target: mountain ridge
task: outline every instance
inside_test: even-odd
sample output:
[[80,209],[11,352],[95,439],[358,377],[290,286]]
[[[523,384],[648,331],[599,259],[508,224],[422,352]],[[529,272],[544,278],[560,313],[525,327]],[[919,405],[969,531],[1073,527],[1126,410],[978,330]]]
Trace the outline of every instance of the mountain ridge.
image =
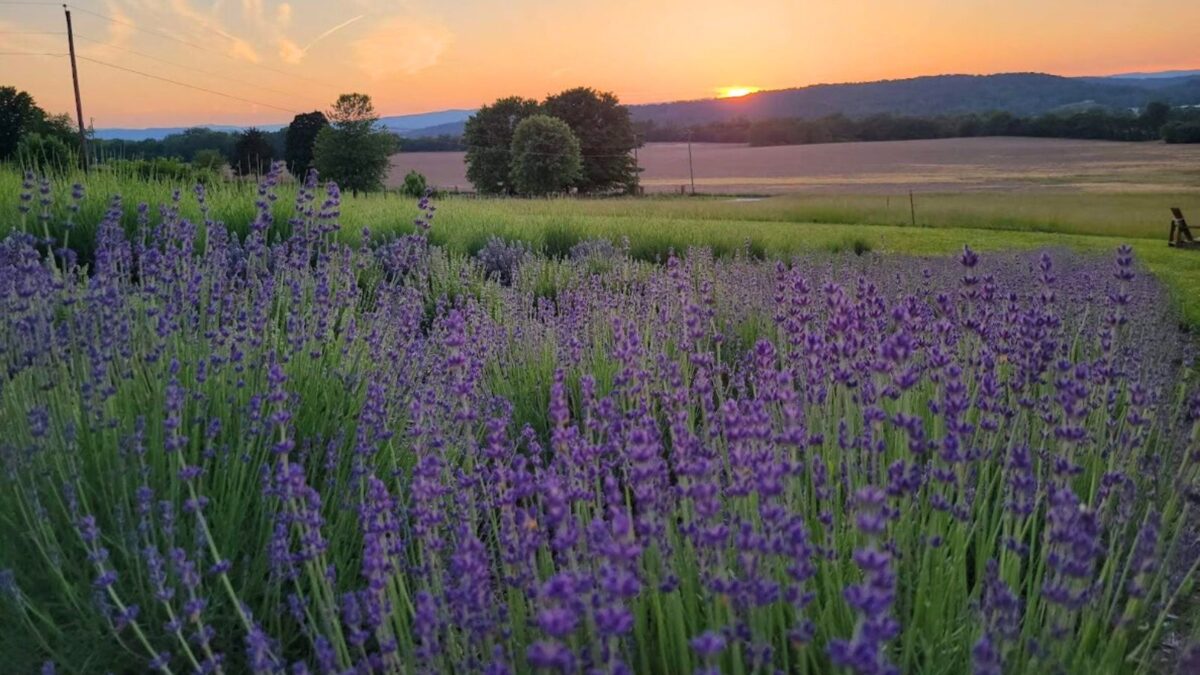
[[[1090,106],[1123,109],[1136,109],[1158,99],[1176,105],[1200,105],[1200,70],[1180,70],[1090,77],[1067,77],[1043,73],[947,74],[862,82],[826,83],[763,91],[737,98],[685,100],[628,105],[635,121],[675,124],[701,124],[743,117],[751,120],[774,118],[815,118],[838,113],[857,118],[880,114],[907,116],[931,116],[1002,111],[1017,115],[1035,115]],[[380,125],[403,136],[418,137],[461,134],[463,125],[474,109],[451,109],[381,117]],[[160,127],[140,129],[114,128],[97,129],[96,138],[132,140],[155,139],[190,127]],[[221,131],[238,131],[251,125],[192,125]],[[280,130],[286,124],[255,125],[266,131]]]

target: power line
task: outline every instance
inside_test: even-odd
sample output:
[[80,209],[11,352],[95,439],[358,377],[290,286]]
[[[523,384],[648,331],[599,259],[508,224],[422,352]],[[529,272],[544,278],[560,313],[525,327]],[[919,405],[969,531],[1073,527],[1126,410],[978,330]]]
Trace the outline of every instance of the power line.
[[76,33],[76,37],[97,45],[134,55],[143,58],[204,75],[223,79],[227,81],[287,96],[300,98],[304,95],[293,92],[271,88],[260,84],[227,76],[217,72],[198,69],[187,65],[127,48]]
[[[277,74],[304,80],[329,87],[336,87],[337,85],[283,70],[260,64],[243,62],[227,55],[194,42],[188,41],[165,32],[142,27],[136,24],[107,15],[89,10],[72,6],[75,10],[116,24],[125,26],[137,31],[145,33],[169,40],[236,62],[240,65],[246,65]],[[231,42],[240,42],[239,39],[223,32],[201,24],[203,28]]]
[[0,31],[0,34],[5,35],[64,35],[65,31]]
[[0,56],[43,56],[62,57],[67,55],[63,53],[39,52],[27,52],[16,51],[12,52],[0,52]]
[[76,58],[100,65],[122,71],[196,90],[230,99],[294,114],[298,114],[297,111],[270,104],[241,97],[231,94],[190,84],[176,80],[117,65],[85,56],[80,55]]
[[136,24],[93,11],[73,6],[71,7],[77,11],[94,16],[115,24],[125,26],[141,32],[153,35],[164,39],[171,40],[201,50],[206,50],[208,49],[200,45],[174,36],[168,33],[152,29],[144,28]]

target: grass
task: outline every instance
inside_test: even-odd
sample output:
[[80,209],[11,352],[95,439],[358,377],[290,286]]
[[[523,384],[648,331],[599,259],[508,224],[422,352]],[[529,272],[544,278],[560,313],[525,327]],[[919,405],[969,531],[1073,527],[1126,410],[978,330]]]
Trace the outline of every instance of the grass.
[[[628,239],[634,258],[651,261],[665,259],[669,251],[709,245],[720,256],[747,247],[761,256],[784,257],[803,251],[844,251],[940,255],[957,251],[966,243],[981,250],[1025,249],[1062,246],[1082,251],[1110,251],[1123,242],[1133,245],[1142,263],[1167,284],[1186,324],[1200,327],[1200,299],[1189,291],[1200,287],[1200,254],[1167,248],[1166,237],[1170,206],[1180,206],[1187,213],[1200,214],[1200,194],[1175,192],[1033,192],[922,194],[915,195],[916,227],[907,195],[790,195],[745,202],[719,197],[660,196],[635,199],[556,199],[542,200],[454,198],[441,200],[435,241],[456,252],[475,253],[492,235],[527,242],[549,255],[562,255],[578,241],[589,238]],[[202,218],[188,186],[95,172],[84,179],[89,193],[75,222],[98,223],[111,195],[120,194],[126,204],[147,203],[155,208],[173,186],[185,192],[181,207],[184,218]],[[342,199],[342,236],[356,242],[366,228],[376,237],[409,230],[417,214],[415,203],[394,193]],[[206,188],[212,216],[243,235],[254,216],[254,186],[249,183],[219,183]],[[16,210],[22,177],[11,169],[0,172],[0,232],[22,226]],[[286,236],[296,187],[284,184],[279,190],[272,236]],[[85,260],[90,252],[88,224],[71,234]],[[67,204],[71,179],[56,181],[55,210]],[[137,225],[133,209],[127,209],[126,226],[131,230]],[[36,228],[37,219],[30,214],[23,227]]]

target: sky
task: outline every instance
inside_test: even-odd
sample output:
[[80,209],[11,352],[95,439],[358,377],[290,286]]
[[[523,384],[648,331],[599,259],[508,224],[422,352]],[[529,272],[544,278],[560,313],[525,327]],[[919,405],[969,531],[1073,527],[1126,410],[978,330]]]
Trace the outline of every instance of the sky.
[[[372,95],[379,113],[391,115],[476,106],[510,94],[538,98],[579,84],[611,91],[627,104],[705,98],[729,87],[782,88],[829,82],[866,81],[934,74],[1031,71],[1078,75],[1198,68],[1200,3],[1193,0],[796,0],[408,0],[79,0],[72,8],[85,119],[100,127],[126,127],[285,123],[294,113],[327,108],[340,92],[357,91]],[[74,110],[63,10],[59,2],[0,2],[0,83],[29,91],[42,107],[56,113]]]

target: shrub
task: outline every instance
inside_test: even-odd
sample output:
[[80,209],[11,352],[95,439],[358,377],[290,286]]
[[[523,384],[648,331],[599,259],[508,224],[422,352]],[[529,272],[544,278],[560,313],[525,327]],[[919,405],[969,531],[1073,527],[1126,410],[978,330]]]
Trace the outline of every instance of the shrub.
[[18,161],[21,165],[32,168],[43,173],[63,174],[78,165],[77,154],[59,138],[33,133],[24,135],[18,144],[16,153]]
[[485,277],[496,281],[503,285],[510,285],[515,277],[518,270],[531,254],[527,246],[521,242],[508,242],[498,237],[492,236],[481,250],[475,255],[480,264]]
[[197,169],[214,172],[218,172],[223,169],[226,163],[225,159],[219,150],[213,149],[203,149],[196,152],[193,158],[192,163]]
[[425,176],[415,170],[411,170],[405,176],[402,188],[402,194],[415,198],[419,198],[426,194],[427,186],[427,182]]

